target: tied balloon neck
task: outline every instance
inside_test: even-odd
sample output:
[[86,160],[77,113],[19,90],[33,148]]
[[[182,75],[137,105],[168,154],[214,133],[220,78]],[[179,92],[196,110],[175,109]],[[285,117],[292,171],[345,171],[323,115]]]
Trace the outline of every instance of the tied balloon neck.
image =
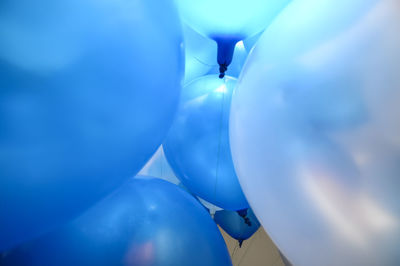
[[249,227],[252,226],[252,224],[250,220],[247,215],[247,210],[249,209],[241,209],[243,210],[238,210],[237,212],[240,217],[242,217],[246,225],[247,224]]
[[244,241],[245,240],[240,239],[239,241],[238,239],[239,247],[240,248],[241,248]]
[[224,64],[220,64],[219,66],[219,70],[220,72],[219,77],[220,79],[224,78],[225,74],[226,70],[227,72],[228,66],[229,65]]
[[217,59],[219,66],[219,73],[220,71],[219,77],[220,79],[224,78],[225,74],[225,73],[228,69],[228,66],[231,64],[234,52],[235,46],[238,40],[224,39],[215,39],[217,43],[218,49]]

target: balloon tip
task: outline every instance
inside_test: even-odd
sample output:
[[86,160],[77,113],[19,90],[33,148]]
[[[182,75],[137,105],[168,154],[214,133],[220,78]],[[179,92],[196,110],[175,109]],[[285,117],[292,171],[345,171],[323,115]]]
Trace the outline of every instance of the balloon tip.
[[226,72],[228,68],[227,69],[227,64],[223,63],[225,64],[220,64],[219,70],[220,72],[219,77],[220,79],[224,78],[225,74],[225,72]]
[[247,210],[249,209],[241,209],[243,210],[238,210],[237,212],[240,217],[242,217],[246,225],[248,225],[250,228],[252,225],[252,224],[250,220],[247,215],[248,214]]

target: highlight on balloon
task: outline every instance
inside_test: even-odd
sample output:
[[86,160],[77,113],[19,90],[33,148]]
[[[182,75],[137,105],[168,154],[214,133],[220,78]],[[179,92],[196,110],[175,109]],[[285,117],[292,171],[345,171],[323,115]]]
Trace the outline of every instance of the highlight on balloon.
[[400,48],[400,2],[396,0],[104,0],[7,1],[0,2],[0,266],[108,266],[112,265],[161,266],[400,266]]

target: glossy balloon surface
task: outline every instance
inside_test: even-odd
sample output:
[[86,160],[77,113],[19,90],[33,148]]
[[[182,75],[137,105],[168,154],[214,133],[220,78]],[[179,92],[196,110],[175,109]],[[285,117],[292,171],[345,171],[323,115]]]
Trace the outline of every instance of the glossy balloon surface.
[[183,57],[181,53],[181,30],[177,15],[171,2],[154,0],[88,1],[73,0],[65,1],[36,0],[1,1],[0,16],[0,236],[0,251],[20,242],[74,217],[113,190],[128,178],[135,175],[160,145],[172,121],[179,99]]
[[400,25],[400,4],[397,0],[329,1],[306,0],[292,2],[265,32],[249,57],[232,102],[230,132],[233,158],[240,181],[251,206],[272,239],[293,264],[301,266],[338,265],[400,265],[400,107],[399,103],[400,95],[400,36],[398,32]]
[[205,209],[189,194],[177,186],[158,179],[136,178],[129,181],[123,186],[82,215],[70,223],[57,230],[25,244],[5,254],[0,261],[0,265],[60,265],[95,266],[106,265],[206,265],[217,266],[232,265],[226,245],[217,227]]
[[229,145],[228,126],[230,105],[232,93],[237,81],[232,78],[219,79],[217,75],[210,75],[198,79],[184,87],[178,112],[174,122],[163,145],[166,157],[176,175],[191,192],[204,199],[222,208],[233,210],[243,209],[249,207],[240,187],[234,168]]
[[200,33],[215,40],[220,39],[234,39],[238,41],[251,36],[265,29],[279,12],[287,5],[290,0],[272,0],[268,1],[262,0],[250,0],[246,1],[238,0],[221,0],[217,1],[211,0],[194,0],[190,1],[184,0],[176,0],[177,7],[183,20],[194,29]]
[[263,31],[251,37],[244,40],[243,41],[244,46],[247,52],[250,53],[250,51],[254,48],[257,43],[263,32]]
[[246,217],[249,219],[250,224],[246,224],[245,219],[239,215],[236,211],[231,211],[223,210],[215,212],[214,217],[214,221],[219,225],[220,225],[223,230],[235,239],[240,240],[245,240],[251,237],[259,228],[260,224],[256,217],[251,209],[248,209]]

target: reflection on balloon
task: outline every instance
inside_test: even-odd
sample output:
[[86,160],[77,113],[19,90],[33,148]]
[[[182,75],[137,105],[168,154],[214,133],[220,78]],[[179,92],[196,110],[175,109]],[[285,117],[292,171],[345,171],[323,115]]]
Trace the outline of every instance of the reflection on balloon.
[[[221,68],[226,68],[231,63],[235,44],[239,41],[252,36],[265,29],[280,11],[287,5],[290,0],[272,0],[268,1],[262,0],[250,0],[246,1],[238,0],[221,0],[217,1],[211,0],[194,0],[190,1],[184,0],[175,0],[182,18],[188,25],[200,33],[216,41],[218,45],[218,63]],[[224,73],[225,69],[220,72]]]
[[160,145],[172,121],[179,99],[183,58],[181,54],[181,30],[177,15],[169,1],[110,0],[98,1],[82,1],[78,0],[58,1],[43,0],[35,1],[14,0],[1,3],[0,18],[0,178],[0,250],[4,250],[45,231],[76,216],[124,182],[129,177],[135,175]]
[[204,199],[224,209],[235,210],[247,208],[248,205],[240,186],[233,165],[230,149],[228,133],[228,126],[230,103],[233,90],[236,84],[236,80],[232,78],[219,79],[217,75],[210,75],[197,79],[183,88],[180,107],[174,122],[163,145],[166,157],[176,175],[191,192]]
[[400,38],[397,30],[400,26],[399,2],[395,0],[341,1],[293,1],[264,33],[249,58],[232,103],[230,133],[234,162],[244,191],[252,207],[273,240],[294,265],[400,265],[400,178],[400,113],[399,100]]
[[138,177],[130,180],[123,186],[90,209],[80,217],[55,231],[20,246],[4,254],[0,261],[0,265],[57,265],[61,266],[68,265],[124,265],[231,265],[229,254],[223,239],[217,227],[203,207],[190,195],[175,185],[159,179]]
[[233,238],[239,241],[240,247],[242,243],[245,239],[246,240],[252,236],[259,228],[260,224],[256,217],[251,209],[247,209],[243,215],[242,212],[222,210],[216,212],[214,216],[214,220],[217,224],[221,226],[221,228]]

